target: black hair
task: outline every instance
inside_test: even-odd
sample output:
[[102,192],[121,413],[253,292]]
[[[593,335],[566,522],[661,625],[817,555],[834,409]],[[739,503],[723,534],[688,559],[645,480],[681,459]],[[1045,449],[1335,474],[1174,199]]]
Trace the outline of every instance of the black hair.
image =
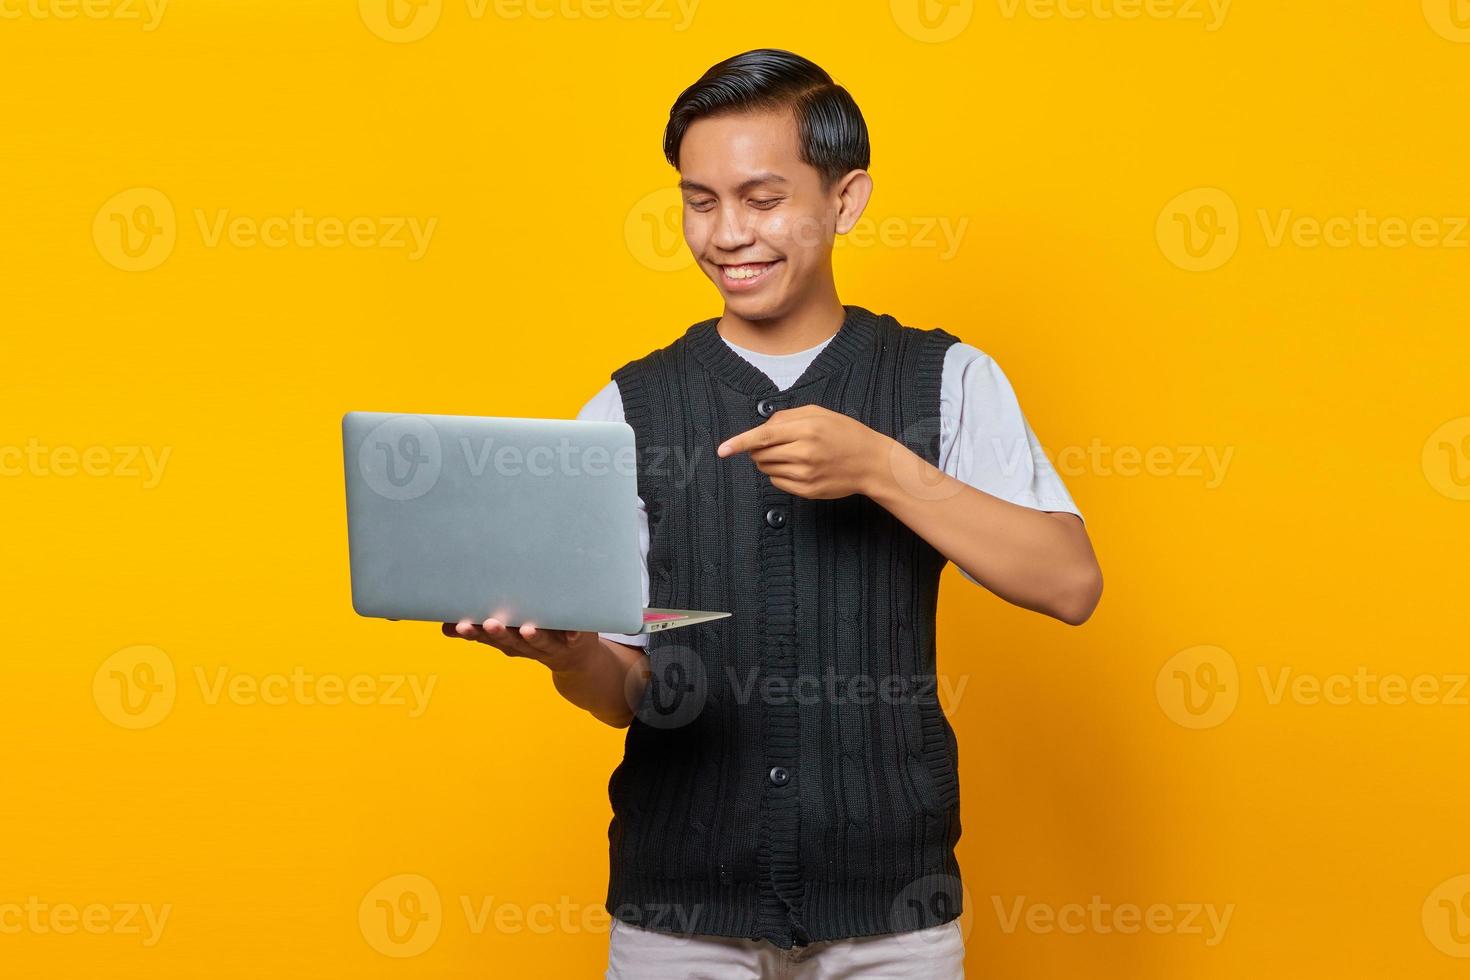
[[680,94],[671,109],[664,137],[664,155],[677,170],[679,164],[680,145],[691,123],[701,118],[735,112],[791,108],[796,118],[801,159],[819,171],[826,187],[853,169],[868,169],[871,149],[865,120],[851,95],[815,63],[791,52],[777,49],[751,50],[715,64]]

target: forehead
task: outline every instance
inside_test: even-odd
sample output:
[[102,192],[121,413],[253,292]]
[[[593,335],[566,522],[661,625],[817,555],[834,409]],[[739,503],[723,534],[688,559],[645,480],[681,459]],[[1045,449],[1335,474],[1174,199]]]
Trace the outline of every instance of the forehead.
[[772,111],[730,113],[701,118],[690,125],[680,145],[680,176],[712,187],[722,184],[737,184],[755,174],[773,172],[792,180],[800,179],[804,170],[816,171],[800,159],[799,136],[794,114],[788,109]]

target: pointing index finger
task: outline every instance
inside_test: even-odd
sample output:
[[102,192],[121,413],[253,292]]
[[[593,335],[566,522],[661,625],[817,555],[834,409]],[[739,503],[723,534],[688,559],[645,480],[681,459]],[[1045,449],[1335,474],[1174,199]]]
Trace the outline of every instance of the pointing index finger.
[[727,440],[717,448],[717,456],[723,458],[739,452],[771,447],[784,441],[781,437],[774,418],[757,426],[736,435]]

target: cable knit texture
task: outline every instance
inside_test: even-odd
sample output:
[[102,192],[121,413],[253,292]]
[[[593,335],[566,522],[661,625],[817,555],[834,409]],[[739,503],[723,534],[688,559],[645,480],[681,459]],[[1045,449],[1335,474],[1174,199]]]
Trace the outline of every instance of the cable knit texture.
[[613,372],[638,449],[638,487],[648,509],[650,606],[732,611],[733,617],[648,637],[653,679],[626,737],[625,757],[608,783],[611,802],[609,913],[655,931],[766,939],[779,947],[927,928],[959,916],[961,888],[954,848],[960,834],[956,741],[937,699],[934,617],[944,556],[866,496],[811,501],[777,489],[745,453],[720,460],[714,447],[780,409],[814,404],[854,418],[937,464],[941,379],[945,352],[958,338],[942,330],[920,330],[851,305],[838,332],[791,388],[782,391],[720,339],[714,319],[696,323],[674,342]]

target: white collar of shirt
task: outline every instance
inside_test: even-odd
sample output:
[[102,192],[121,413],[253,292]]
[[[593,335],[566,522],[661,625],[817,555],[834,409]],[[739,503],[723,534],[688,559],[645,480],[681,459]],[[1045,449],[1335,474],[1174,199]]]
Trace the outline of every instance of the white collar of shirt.
[[766,354],[750,350],[734,344],[723,338],[725,344],[744,359],[771,378],[778,390],[785,390],[795,382],[820,352],[834,338],[830,338],[813,347],[801,351],[785,354]]

